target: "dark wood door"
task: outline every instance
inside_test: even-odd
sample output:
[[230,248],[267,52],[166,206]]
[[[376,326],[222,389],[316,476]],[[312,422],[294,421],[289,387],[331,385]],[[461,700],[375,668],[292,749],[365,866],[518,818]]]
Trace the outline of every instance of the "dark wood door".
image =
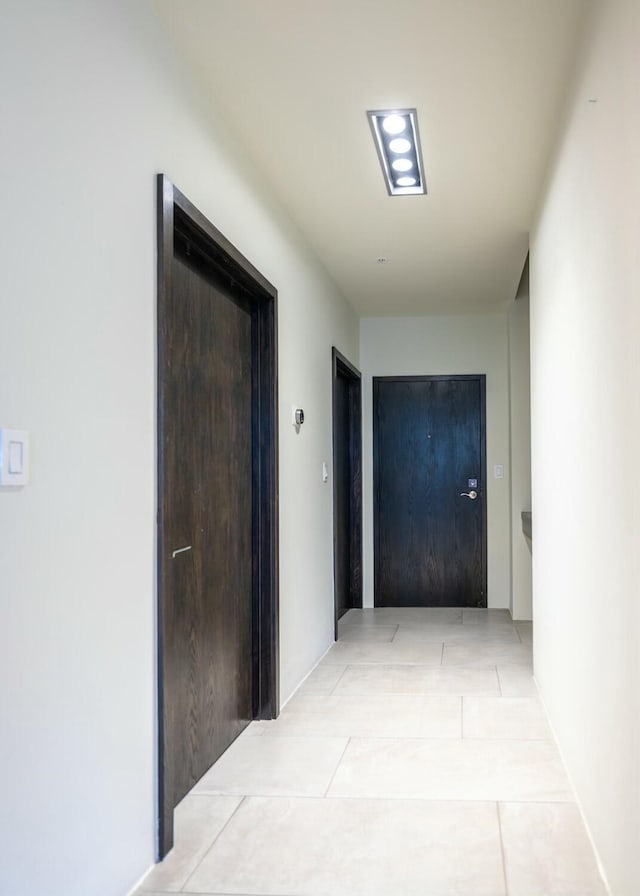
[[334,508],[334,581],[336,626],[339,618],[351,608],[362,606],[362,586],[361,563],[362,544],[361,525],[361,380],[359,371],[342,355],[334,347],[333,352],[333,412]]
[[164,176],[158,177],[158,686],[159,858],[173,846],[173,808],[253,718],[273,718],[279,713],[278,671],[276,291]]
[[485,377],[481,376],[374,378],[374,477],[375,605],[380,606],[486,606],[485,415]]
[[172,672],[164,761],[173,769],[174,804],[182,798],[252,719],[252,369],[252,324],[250,312],[185,257],[176,256],[173,262],[171,299],[166,310],[166,344],[165,415],[170,424],[165,429],[164,549],[166,594],[164,627],[171,635],[165,643],[164,665]]
[[351,567],[350,563],[351,545],[351,475],[349,449],[349,383],[344,377],[338,376],[335,385],[334,428],[335,449],[334,474],[335,499],[334,504],[334,547],[335,555],[334,564],[336,611],[338,619],[353,606],[353,596],[351,592]]

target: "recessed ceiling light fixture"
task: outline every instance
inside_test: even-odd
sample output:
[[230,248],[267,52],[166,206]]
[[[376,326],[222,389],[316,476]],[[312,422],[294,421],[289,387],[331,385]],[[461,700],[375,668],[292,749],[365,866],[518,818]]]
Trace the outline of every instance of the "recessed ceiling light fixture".
[[391,110],[374,110],[367,113],[388,191],[390,196],[425,194],[426,190],[420,148],[416,109],[393,109]]

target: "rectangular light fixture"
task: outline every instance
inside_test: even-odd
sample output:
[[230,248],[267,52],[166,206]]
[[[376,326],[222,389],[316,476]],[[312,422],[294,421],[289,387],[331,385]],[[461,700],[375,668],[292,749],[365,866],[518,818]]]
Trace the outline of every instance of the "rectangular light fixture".
[[388,191],[390,196],[425,194],[426,190],[419,140],[417,113],[415,109],[370,110],[367,113]]

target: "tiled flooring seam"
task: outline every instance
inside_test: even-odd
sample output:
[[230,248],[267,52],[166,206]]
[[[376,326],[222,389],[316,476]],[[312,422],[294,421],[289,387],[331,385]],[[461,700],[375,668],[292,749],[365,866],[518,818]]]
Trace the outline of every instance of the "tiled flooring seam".
[[502,863],[504,882],[504,888],[505,896],[509,896],[509,888],[507,874],[504,841],[502,830],[502,825],[500,815],[500,803],[496,801],[496,811],[499,834],[502,859]]
[[231,821],[241,809],[246,799],[246,795],[240,799],[238,804],[211,842],[207,850],[198,863],[193,869],[187,878],[181,890],[182,891],[188,890],[188,883],[211,851],[217,841],[226,829]]
[[327,798],[330,790],[339,768],[342,762],[351,742],[351,738],[348,738],[343,751],[338,761],[332,774],[324,794],[322,798]]

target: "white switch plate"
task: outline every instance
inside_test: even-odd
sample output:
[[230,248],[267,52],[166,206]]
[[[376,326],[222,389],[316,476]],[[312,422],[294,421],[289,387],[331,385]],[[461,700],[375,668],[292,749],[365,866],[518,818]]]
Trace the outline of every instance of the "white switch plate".
[[28,484],[29,468],[29,433],[25,431],[6,429],[0,429],[0,486],[22,486]]
[[503,465],[499,464],[494,466],[494,479],[504,479],[504,469]]
[[328,480],[328,468],[326,462],[323,462],[322,467],[322,480],[325,484]]

